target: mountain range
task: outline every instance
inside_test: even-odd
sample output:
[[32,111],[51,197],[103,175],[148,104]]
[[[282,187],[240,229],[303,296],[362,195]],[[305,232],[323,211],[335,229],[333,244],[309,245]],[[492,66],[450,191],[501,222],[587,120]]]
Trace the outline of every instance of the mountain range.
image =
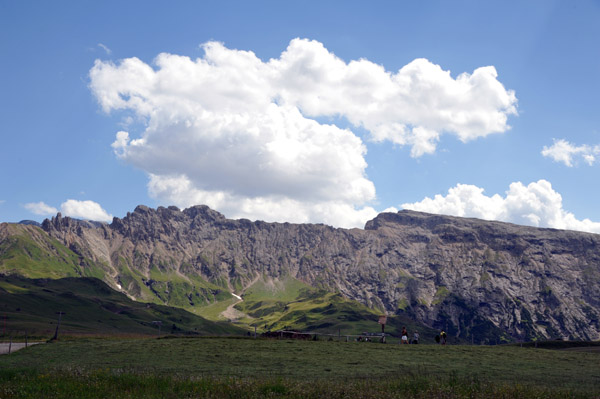
[[0,224],[0,273],[21,275],[28,278],[95,277],[135,300],[179,307],[213,320],[228,320],[239,324],[264,328],[348,328],[367,319],[371,323],[384,313],[405,323],[414,322],[416,328],[445,329],[452,337],[476,343],[491,343],[550,338],[600,340],[600,235],[578,232],[520,226],[507,223],[428,214],[410,211],[380,214],[361,229],[344,229],[318,224],[269,223],[244,219],[232,220],[205,206],[196,206],[181,210],[173,206],[154,209],[141,205],[123,218],[114,218],[110,224],[77,220],[59,215],[46,220],[38,227],[32,224]]

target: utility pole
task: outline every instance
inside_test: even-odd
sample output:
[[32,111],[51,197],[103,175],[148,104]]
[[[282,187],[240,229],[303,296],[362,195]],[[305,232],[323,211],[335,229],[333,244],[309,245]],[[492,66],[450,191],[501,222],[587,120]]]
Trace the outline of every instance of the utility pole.
[[387,315],[382,315],[378,317],[380,318],[379,319],[378,323],[381,324],[381,337],[382,335],[381,341],[382,343],[386,343],[385,334],[385,325],[387,321]]
[[58,321],[54,336],[52,339],[53,340],[57,340],[58,338],[58,334],[61,320],[61,316],[67,313],[60,311],[55,313],[58,314]]

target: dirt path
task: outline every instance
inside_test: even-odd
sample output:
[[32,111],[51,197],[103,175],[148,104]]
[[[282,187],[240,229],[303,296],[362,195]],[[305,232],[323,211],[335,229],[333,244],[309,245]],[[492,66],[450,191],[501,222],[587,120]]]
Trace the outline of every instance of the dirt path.
[[243,301],[242,297],[237,296],[235,297],[240,298],[235,302],[227,307],[227,309],[221,313],[221,315],[230,321],[234,321],[242,317],[246,316],[246,314],[234,308],[235,305]]
[[235,321],[243,317],[247,316],[246,314],[234,308],[236,304],[237,304],[243,301],[242,296],[247,288],[255,284],[260,278],[260,276],[256,276],[251,283],[245,287],[239,295],[232,292],[231,293],[237,300],[232,304],[228,306],[226,310],[221,313],[221,317],[222,316],[230,321]]
[[[0,343],[0,355],[7,354],[9,353],[9,347],[10,347],[11,354],[12,353],[20,349],[21,349],[25,348],[26,344],[24,343],[19,343],[13,342],[12,344],[8,343]],[[40,344],[43,342],[31,342],[26,345],[30,346],[38,344]]]

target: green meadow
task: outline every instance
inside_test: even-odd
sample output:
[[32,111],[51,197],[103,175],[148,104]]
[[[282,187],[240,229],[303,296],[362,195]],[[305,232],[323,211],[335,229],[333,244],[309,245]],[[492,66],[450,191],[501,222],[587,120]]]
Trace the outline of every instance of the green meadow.
[[513,346],[471,346],[407,345],[354,342],[341,342],[326,340],[310,341],[240,338],[193,338],[98,339],[74,339],[33,346],[8,355],[0,356],[0,398],[69,397],[89,398],[184,397],[245,398],[268,397],[303,398],[393,398],[397,397],[482,398],[543,398],[600,397],[600,353],[594,349],[554,350]]

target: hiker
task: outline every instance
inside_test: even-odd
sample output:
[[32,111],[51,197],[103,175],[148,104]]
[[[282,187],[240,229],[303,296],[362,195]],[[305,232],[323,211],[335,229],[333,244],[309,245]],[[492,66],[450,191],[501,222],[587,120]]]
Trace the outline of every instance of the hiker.
[[443,329],[440,334],[441,342],[442,345],[446,345],[447,337],[447,335],[445,331]]
[[401,344],[409,344],[408,338],[408,334],[406,328],[407,327],[403,327],[402,329],[401,336]]
[[413,344],[418,344],[419,342],[419,334],[416,330],[413,335],[412,345]]

